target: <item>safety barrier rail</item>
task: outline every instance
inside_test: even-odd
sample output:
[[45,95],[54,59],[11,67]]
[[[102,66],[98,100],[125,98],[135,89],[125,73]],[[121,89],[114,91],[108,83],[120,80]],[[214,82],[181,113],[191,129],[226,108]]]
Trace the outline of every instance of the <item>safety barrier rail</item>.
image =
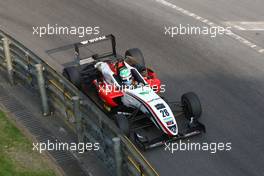
[[48,116],[52,113],[59,113],[71,126],[75,130],[80,142],[96,142],[100,143],[100,150],[96,151],[97,156],[102,160],[112,174],[118,176],[125,176],[129,175],[136,176],[140,175],[149,176],[157,176],[158,174],[147,161],[128,138],[121,133],[112,120],[108,118],[104,112],[99,108],[86,96],[59,73],[53,69],[50,65],[13,38],[4,32],[0,30],[0,69],[6,71],[9,81],[13,85],[18,84],[22,84],[39,93],[44,116]]

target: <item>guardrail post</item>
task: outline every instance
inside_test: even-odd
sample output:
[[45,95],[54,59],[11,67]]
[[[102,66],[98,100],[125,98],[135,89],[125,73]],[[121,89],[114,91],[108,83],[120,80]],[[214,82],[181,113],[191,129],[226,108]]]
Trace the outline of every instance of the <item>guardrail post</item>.
[[3,40],[4,53],[6,61],[7,66],[8,78],[12,86],[14,84],[14,80],[13,73],[14,75],[13,68],[11,54],[10,55],[9,39],[6,37],[4,37]]
[[76,120],[76,125],[78,138],[79,142],[83,142],[83,134],[81,122],[81,118],[80,103],[80,98],[78,96],[74,96],[73,98],[72,96],[73,106],[74,113]]
[[121,141],[119,137],[116,137],[112,139],[114,146],[113,145],[114,151],[114,155],[116,166],[116,176],[122,176],[122,161],[121,146]]
[[50,114],[50,110],[49,108],[47,95],[46,90],[45,82],[43,72],[43,68],[42,64],[36,64],[35,66],[37,73],[37,78],[39,90],[41,98],[42,103],[43,115],[46,116]]

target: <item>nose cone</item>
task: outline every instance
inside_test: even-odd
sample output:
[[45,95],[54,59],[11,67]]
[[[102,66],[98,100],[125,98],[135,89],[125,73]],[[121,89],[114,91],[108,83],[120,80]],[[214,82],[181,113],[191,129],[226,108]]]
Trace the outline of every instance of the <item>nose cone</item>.
[[173,125],[168,127],[170,131],[174,136],[178,134],[178,129],[176,124]]
[[178,129],[176,125],[171,126],[169,127],[170,131],[174,134],[172,135],[177,135],[178,133]]
[[169,136],[174,136],[178,135],[178,127],[177,122],[172,112],[168,107],[167,110],[170,116],[164,118],[160,117],[160,118],[163,122],[165,124],[166,132]]

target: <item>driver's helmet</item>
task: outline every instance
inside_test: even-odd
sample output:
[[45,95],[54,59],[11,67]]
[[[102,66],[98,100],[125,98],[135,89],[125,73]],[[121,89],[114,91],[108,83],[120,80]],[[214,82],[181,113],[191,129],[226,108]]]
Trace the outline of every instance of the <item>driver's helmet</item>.
[[132,77],[130,69],[129,69],[125,67],[121,67],[123,68],[120,68],[119,73],[119,75],[123,84],[127,85],[131,85],[132,83]]

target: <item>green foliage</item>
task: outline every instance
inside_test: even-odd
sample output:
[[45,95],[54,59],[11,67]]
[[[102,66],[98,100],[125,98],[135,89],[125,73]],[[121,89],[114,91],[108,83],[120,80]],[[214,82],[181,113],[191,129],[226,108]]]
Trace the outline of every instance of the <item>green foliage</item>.
[[0,111],[0,176],[56,176],[52,169],[48,167],[47,162],[40,154],[32,150],[32,142],[27,139],[7,118],[4,113]]

